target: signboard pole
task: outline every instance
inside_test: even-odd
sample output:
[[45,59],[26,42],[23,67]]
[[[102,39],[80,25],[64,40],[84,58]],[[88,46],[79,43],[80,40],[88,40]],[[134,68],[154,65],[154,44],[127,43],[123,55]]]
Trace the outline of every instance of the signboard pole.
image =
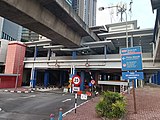
[[77,93],[75,93],[75,112],[76,114],[77,102]]
[[[137,72],[138,70],[142,71],[143,70],[142,59],[142,53],[141,46],[136,46],[138,47],[133,47],[127,48],[129,47],[125,48],[121,48],[121,55],[122,69],[123,73],[122,71],[122,79],[127,79],[132,80],[133,96],[134,107],[134,111],[135,115],[137,113],[136,106],[136,100],[135,91],[135,87],[138,87],[134,85],[137,80],[140,79],[144,79],[144,77],[143,72]],[[128,72],[123,72],[126,71]],[[130,72],[133,71],[135,72]],[[137,86],[137,83],[136,84]]]
[[136,105],[136,100],[135,93],[134,80],[132,80],[133,93],[133,97],[134,105],[134,113],[137,114]]
[[[92,98],[93,98],[93,83],[92,85]],[[92,100],[93,100],[93,99],[92,99]]]

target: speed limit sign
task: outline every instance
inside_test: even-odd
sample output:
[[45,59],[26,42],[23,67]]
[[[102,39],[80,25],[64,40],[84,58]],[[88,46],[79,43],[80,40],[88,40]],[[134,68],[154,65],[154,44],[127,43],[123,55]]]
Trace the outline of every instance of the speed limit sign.
[[80,81],[80,76],[76,75],[74,76],[73,76],[72,80],[73,84],[77,86],[80,85],[81,79]]

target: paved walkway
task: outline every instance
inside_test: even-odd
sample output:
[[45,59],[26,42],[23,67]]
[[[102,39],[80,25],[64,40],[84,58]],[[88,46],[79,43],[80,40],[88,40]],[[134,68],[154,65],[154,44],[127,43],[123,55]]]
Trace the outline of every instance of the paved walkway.
[[137,114],[134,114],[133,102],[133,98],[132,96],[134,95],[130,94],[131,95],[127,94],[126,96],[127,100],[127,111],[128,111],[127,113],[126,120],[160,120],[160,88],[155,88],[147,86],[143,88],[140,88],[136,89],[136,100]]
[[[127,113],[125,118],[123,119],[128,120],[160,120],[160,88],[156,88],[150,87],[146,86],[148,87],[140,88],[136,89],[136,96],[137,110],[137,114],[134,114],[133,101],[133,96],[132,94],[128,94],[126,95],[127,103]],[[99,101],[99,97],[97,97],[93,99],[93,101],[91,100],[87,103],[81,106],[77,109],[77,113],[75,115],[74,111],[73,111],[65,116],[63,119],[64,120],[103,120],[97,116],[95,110],[95,106],[98,101]]]
[[102,119],[98,117],[95,111],[95,107],[97,102],[99,101],[99,97],[95,97],[97,98],[94,98],[88,102],[78,108],[77,107],[77,111],[75,114],[75,111],[73,111],[65,116],[64,118],[63,116],[63,120],[102,120]]

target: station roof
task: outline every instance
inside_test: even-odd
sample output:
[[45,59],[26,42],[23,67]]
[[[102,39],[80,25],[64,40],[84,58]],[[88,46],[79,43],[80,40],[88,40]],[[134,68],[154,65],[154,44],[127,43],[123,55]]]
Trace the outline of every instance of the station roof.
[[[151,28],[147,29],[139,29],[139,27],[137,27],[137,21],[135,20],[133,21],[128,21],[126,26],[126,22],[117,23],[100,26],[91,27],[90,29],[99,37],[101,41],[93,42],[88,41],[84,41],[82,42],[80,47],[75,48],[69,47],[71,48],[65,48],[64,46],[58,45],[53,45],[45,46],[42,48],[49,49],[53,49],[53,51],[60,52],[62,52],[62,54],[73,51],[79,51],[80,53],[84,51],[89,51],[92,53],[90,54],[103,53],[104,51],[104,46],[107,45],[107,46],[110,50],[114,50],[118,48],[122,48],[126,47],[126,28],[127,26],[128,40],[129,46],[131,46],[131,37],[133,37],[133,42],[134,46],[143,46],[142,50],[144,51],[142,52],[150,52],[154,49],[151,48],[153,47],[151,43],[152,43],[153,39],[153,31],[155,31]],[[45,41],[48,42],[50,41]],[[58,46],[58,49],[57,47]]]

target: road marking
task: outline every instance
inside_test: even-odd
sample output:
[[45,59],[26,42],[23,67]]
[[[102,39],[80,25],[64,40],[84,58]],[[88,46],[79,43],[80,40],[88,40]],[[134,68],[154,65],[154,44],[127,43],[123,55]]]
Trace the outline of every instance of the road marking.
[[23,98],[29,98],[36,97],[36,95],[32,95],[25,97],[20,97]]
[[29,96],[23,97],[13,98],[9,98],[6,100],[12,100],[23,99],[36,97],[36,95],[31,95]]
[[14,98],[9,98],[6,100],[17,100]]
[[67,99],[61,102],[65,103],[63,102],[71,101],[71,99]]
[[[67,115],[68,113],[72,112],[75,108],[73,108],[68,111],[62,114],[63,117]],[[88,100],[82,103],[76,107],[77,108],[86,103],[90,101]]]

